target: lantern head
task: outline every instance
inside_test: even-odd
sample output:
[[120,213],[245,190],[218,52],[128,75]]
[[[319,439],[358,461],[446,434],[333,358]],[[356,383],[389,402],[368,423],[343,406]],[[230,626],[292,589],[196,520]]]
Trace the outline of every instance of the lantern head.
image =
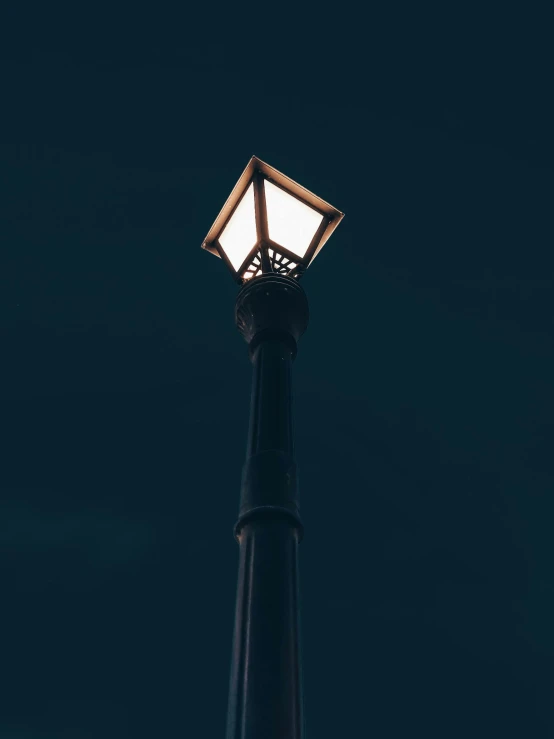
[[272,272],[298,278],[310,264],[343,218],[344,214],[258,158],[252,157],[201,246],[224,260],[235,278],[240,284],[259,275]]

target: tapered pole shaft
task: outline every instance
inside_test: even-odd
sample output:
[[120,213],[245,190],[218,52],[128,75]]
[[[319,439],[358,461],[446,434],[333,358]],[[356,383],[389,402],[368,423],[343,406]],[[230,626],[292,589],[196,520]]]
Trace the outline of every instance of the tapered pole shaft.
[[249,343],[253,369],[250,422],[238,520],[235,526],[235,535],[239,544],[239,566],[232,654],[227,729],[227,739],[303,739],[302,679],[301,675],[298,546],[302,536],[302,524],[299,516],[293,442],[291,373],[296,350],[296,342],[307,326],[308,310],[305,294],[295,280],[275,275],[264,275],[245,287],[238,296],[236,311],[237,325]]

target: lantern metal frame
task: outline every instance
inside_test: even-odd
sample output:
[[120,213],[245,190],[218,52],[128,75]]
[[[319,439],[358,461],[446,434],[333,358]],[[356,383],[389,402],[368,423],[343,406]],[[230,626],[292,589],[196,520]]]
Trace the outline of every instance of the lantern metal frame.
[[[261,274],[274,273],[285,275],[298,279],[311,263],[339,224],[344,214],[316,195],[266,163],[253,156],[236,184],[202,244],[202,248],[223,259],[237,282],[242,284]],[[314,235],[308,248],[302,258],[282,245],[270,240],[264,184],[266,180],[271,183],[318,213],[322,215],[322,220]],[[255,216],[257,240],[238,269],[234,268],[221,245],[219,239],[252,182],[254,187]]]

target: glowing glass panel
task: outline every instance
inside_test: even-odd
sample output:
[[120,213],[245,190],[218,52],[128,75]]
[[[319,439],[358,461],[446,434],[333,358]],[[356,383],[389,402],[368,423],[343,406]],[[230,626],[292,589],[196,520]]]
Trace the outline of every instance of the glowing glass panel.
[[265,179],[264,184],[267,212],[269,236],[271,240],[281,245],[300,257],[304,256],[323,218],[321,214]]
[[237,271],[257,240],[257,236],[255,216],[254,189],[253,183],[249,186],[219,238],[219,242],[232,265]]

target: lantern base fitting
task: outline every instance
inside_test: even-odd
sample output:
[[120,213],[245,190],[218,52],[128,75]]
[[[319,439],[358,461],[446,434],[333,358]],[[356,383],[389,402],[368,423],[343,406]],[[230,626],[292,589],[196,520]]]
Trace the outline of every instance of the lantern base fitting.
[[295,279],[274,273],[267,273],[248,281],[239,292],[235,306],[235,319],[237,327],[249,346],[251,358],[260,343],[265,340],[275,339],[283,341],[291,350],[293,360],[297,352],[297,342],[306,329],[309,321],[309,307],[305,292]]

